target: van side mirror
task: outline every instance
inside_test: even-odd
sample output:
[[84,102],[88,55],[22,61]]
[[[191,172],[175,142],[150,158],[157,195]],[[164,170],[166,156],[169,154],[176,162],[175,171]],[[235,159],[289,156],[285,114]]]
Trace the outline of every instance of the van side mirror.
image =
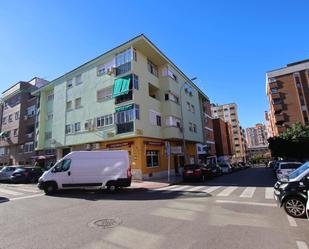
[[309,176],[305,176],[307,177],[304,177],[303,181],[306,186],[309,186]]

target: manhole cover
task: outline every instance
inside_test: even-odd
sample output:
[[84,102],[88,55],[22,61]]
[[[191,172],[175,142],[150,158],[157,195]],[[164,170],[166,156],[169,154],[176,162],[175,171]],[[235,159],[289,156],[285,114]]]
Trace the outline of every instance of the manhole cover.
[[110,228],[114,227],[120,224],[121,224],[121,220],[118,218],[103,218],[105,219],[96,220],[90,223],[89,224],[90,227],[98,227],[103,229]]

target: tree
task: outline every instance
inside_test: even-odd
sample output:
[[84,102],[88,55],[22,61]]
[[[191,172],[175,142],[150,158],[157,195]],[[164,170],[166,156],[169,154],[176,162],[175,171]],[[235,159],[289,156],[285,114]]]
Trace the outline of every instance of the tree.
[[296,123],[292,128],[288,129],[284,132],[276,137],[270,138],[268,140],[270,149],[273,157],[294,158],[302,159],[309,158],[309,126],[304,126],[300,123]]

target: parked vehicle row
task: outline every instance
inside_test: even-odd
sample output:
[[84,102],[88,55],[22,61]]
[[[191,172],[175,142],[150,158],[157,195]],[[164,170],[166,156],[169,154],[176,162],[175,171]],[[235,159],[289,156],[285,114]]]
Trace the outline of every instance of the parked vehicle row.
[[39,177],[43,174],[43,170],[41,168],[37,167],[28,167],[19,165],[17,166],[7,166],[3,167],[0,171],[0,181],[2,182],[23,183],[34,183],[38,181]]
[[280,207],[283,207],[288,214],[292,216],[297,218],[301,218],[306,216],[306,204],[308,210],[309,206],[307,204],[308,200],[309,180],[309,162],[306,162],[288,175],[281,177],[276,183],[274,187],[274,197],[277,201]]
[[215,164],[189,164],[184,166],[183,172],[182,177],[183,175],[183,181],[193,180],[202,181],[213,177],[220,176],[224,174],[228,174],[238,170],[244,169],[250,167],[250,165],[245,165],[247,164],[240,162],[242,163],[231,164],[227,162],[223,162],[225,163]]

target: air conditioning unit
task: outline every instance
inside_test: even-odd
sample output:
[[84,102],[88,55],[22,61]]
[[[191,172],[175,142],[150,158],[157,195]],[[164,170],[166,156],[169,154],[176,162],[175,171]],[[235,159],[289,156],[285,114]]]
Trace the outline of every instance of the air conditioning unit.
[[91,144],[86,144],[85,147],[86,150],[91,150],[92,147]]
[[143,130],[141,129],[136,129],[136,134],[139,135],[143,135]]

